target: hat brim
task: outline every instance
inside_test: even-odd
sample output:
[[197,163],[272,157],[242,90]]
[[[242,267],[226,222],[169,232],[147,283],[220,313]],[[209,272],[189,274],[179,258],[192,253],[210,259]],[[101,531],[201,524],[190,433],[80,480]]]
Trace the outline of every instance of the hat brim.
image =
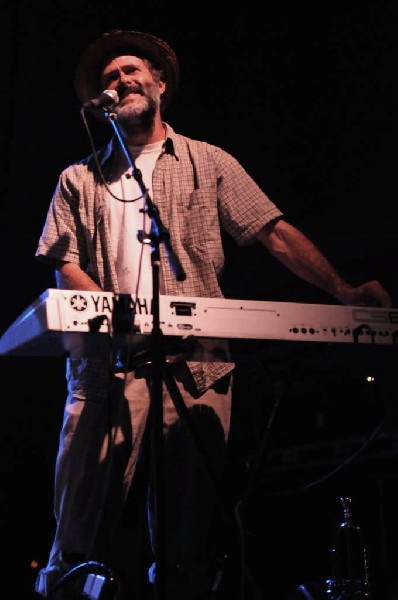
[[162,110],[167,109],[177,89],[179,82],[179,63],[176,55],[172,48],[164,41],[150,34],[134,31],[114,30],[104,34],[85,49],[77,66],[74,79],[75,90],[82,105],[97,97],[103,91],[100,86],[100,71],[106,57],[115,52],[121,51],[135,54],[141,58],[146,58],[163,71],[166,87],[162,97]]

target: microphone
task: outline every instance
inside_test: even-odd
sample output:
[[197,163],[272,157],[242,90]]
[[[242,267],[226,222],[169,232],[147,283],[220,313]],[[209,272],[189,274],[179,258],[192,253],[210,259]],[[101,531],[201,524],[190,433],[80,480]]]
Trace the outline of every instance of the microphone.
[[119,100],[118,94],[115,90],[111,90],[105,89],[98,97],[94,98],[83,104],[83,109],[96,108],[104,108],[118,104]]

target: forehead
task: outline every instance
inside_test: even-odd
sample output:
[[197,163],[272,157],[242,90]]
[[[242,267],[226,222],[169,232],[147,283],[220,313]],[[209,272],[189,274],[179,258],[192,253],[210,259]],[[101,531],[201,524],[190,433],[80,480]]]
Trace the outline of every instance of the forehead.
[[129,65],[139,66],[143,67],[148,68],[146,60],[132,53],[116,53],[107,56],[104,60],[101,67],[100,72],[103,74],[111,72],[113,69],[117,69]]

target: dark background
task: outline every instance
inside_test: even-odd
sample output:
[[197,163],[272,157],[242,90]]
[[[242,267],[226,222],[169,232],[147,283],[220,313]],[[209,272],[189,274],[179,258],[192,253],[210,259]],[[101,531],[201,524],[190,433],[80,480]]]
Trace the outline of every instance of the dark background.
[[[9,4],[3,15],[1,89],[2,192],[1,196],[2,288],[1,332],[44,290],[54,285],[53,274],[35,261],[34,254],[49,202],[61,169],[91,152],[72,84],[75,66],[84,47],[105,31],[115,28],[135,29],[158,34],[172,45],[181,61],[181,83],[177,97],[164,118],[179,132],[220,146],[235,155],[270,197],[286,212],[286,217],[317,243],[342,274],[355,285],[376,277],[391,293],[394,306],[398,306],[397,256],[396,125],[397,3],[365,2],[284,3],[231,5],[154,3],[65,3]],[[363,354],[358,349],[260,344],[255,362],[238,368],[231,451],[233,480],[229,496],[232,504],[241,498],[246,556],[251,580],[245,598],[301,598],[297,585],[307,584],[319,598],[330,575],[330,551],[342,515],[339,496],[353,496],[353,519],[361,525],[365,537],[376,600],[395,597],[398,523],[396,514],[397,454],[396,351],[377,348]],[[3,384],[1,476],[1,511],[7,578],[17,597],[32,598],[35,573],[31,560],[44,565],[52,536],[52,473],[65,393],[63,359],[3,356],[0,362]],[[226,239],[227,263],[224,286],[229,297],[335,304],[336,300],[295,278],[258,246],[239,250]],[[97,123],[94,136],[98,146],[112,132]],[[243,547],[232,535],[232,565]],[[375,384],[364,384],[368,373],[376,377]],[[231,582],[239,569],[231,568]]]

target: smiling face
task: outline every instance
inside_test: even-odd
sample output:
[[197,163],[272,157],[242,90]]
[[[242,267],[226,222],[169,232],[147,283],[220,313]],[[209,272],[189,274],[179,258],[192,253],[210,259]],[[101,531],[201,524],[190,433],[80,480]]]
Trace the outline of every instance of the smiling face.
[[160,108],[161,96],[165,90],[166,84],[162,79],[160,71],[152,67],[148,60],[132,55],[125,55],[110,56],[104,64],[101,73],[101,83],[102,89],[111,89],[116,90],[119,96],[119,102],[115,109],[118,119],[132,118],[137,119],[146,117],[150,114],[154,115]]

